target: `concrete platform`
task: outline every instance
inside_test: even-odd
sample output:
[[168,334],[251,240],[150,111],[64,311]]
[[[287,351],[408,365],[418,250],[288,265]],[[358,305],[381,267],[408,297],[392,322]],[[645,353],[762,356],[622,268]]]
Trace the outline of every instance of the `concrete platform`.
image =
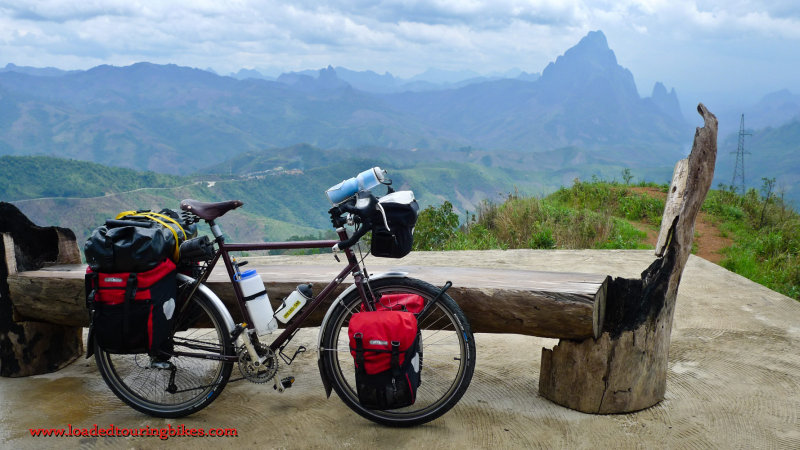
[[[171,437],[167,443],[177,448],[236,446],[270,448],[705,448],[800,448],[800,303],[767,289],[700,258],[691,256],[684,273],[678,299],[671,347],[666,400],[640,413],[606,416],[583,414],[553,404],[537,395],[541,347],[551,347],[558,341],[517,335],[476,334],[478,364],[471,386],[460,403],[445,416],[429,424],[406,431],[374,425],[349,410],[336,396],[326,400],[316,367],[316,353],[306,352],[290,368],[298,382],[283,395],[275,393],[269,385],[256,385],[241,381],[230,384],[215,403],[191,417],[173,420],[154,419],[129,409],[106,388],[91,360],[80,360],[58,373],[19,379],[0,379],[0,440],[4,448],[97,447],[151,448],[165,444],[157,437],[31,437],[30,428],[109,428],[112,424],[118,428],[237,428],[238,437],[213,438]],[[516,251],[419,252],[397,261],[369,258],[366,263],[371,273],[395,266],[459,266],[597,273],[636,278],[653,260],[652,251]],[[270,257],[277,264],[305,265],[330,261],[330,256]],[[296,343],[313,348],[317,331],[309,328],[297,336]]]

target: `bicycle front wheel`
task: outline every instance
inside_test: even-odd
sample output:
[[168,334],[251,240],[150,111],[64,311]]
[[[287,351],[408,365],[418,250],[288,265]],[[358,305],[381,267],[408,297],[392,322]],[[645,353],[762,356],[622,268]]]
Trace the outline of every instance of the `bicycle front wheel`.
[[[464,394],[471,380],[475,365],[475,345],[469,325],[462,311],[449,295],[443,293],[428,315],[418,323],[422,338],[423,361],[420,382],[415,403],[410,406],[393,410],[373,410],[364,407],[359,403],[355,379],[356,368],[350,350],[347,329],[351,316],[360,310],[362,300],[357,291],[353,291],[345,297],[332,313],[323,332],[322,362],[328,379],[339,396],[347,406],[364,417],[377,423],[392,426],[411,426],[429,422],[450,410]],[[400,277],[389,277],[369,282],[370,288],[376,299],[385,294],[416,294],[423,298],[426,305],[433,300],[440,289],[420,280]]]
[[203,358],[209,355],[234,355],[234,350],[228,331],[220,314],[208,299],[197,292],[178,314],[173,337],[173,350],[193,353],[198,356],[173,356],[162,361],[152,362],[148,354],[113,354],[105,351],[95,344],[95,357],[98,368],[105,382],[117,397],[136,410],[152,416],[167,418],[183,417],[198,411],[211,403],[222,392],[231,374],[233,363]]

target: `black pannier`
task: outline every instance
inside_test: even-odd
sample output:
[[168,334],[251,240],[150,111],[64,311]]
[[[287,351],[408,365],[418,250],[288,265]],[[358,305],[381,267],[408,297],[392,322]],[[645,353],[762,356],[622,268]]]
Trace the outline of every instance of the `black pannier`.
[[356,367],[356,387],[360,405],[370,409],[383,410],[395,409],[413,405],[421,379],[420,375],[422,362],[421,339],[415,315],[409,312],[386,310],[360,312],[353,315],[349,323],[350,348]]
[[168,340],[171,331],[176,310],[176,266],[170,259],[165,259],[154,268],[143,272],[130,272],[112,273],[94,272],[91,268],[87,268],[86,280],[87,306],[91,312],[90,338],[96,341],[99,347],[111,353],[148,353],[152,356],[158,356],[171,351]]
[[411,250],[413,245],[413,231],[418,215],[419,208],[412,191],[399,191],[387,195],[379,199],[376,215],[373,219],[373,227],[371,241],[371,254],[378,257],[401,258],[408,254]]
[[91,355],[94,341],[106,351],[113,353],[149,353],[152,357],[169,353],[168,343],[176,306],[176,265],[180,260],[180,244],[196,236],[196,227],[192,221],[183,218],[176,210],[164,209],[156,213],[149,211],[129,211],[121,213],[94,231],[85,244],[85,255],[89,266],[86,276],[87,307],[91,317],[89,355]]
[[167,257],[178,263],[180,244],[196,235],[196,225],[186,223],[175,210],[165,209],[157,213],[146,211],[130,211],[121,213],[114,220],[107,220],[105,225],[98,227],[86,241],[84,251],[88,265],[96,272],[143,272],[155,267]]

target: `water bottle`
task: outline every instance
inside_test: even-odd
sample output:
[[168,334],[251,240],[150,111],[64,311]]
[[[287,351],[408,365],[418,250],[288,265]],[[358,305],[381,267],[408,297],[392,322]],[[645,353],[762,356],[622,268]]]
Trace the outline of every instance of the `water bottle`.
[[386,172],[378,167],[374,167],[360,173],[355,177],[343,181],[329,188],[326,193],[332,204],[336,205],[346,200],[350,197],[354,195],[360,190],[368,190],[377,186],[383,182],[385,178]]
[[254,270],[248,270],[238,275],[236,279],[239,285],[244,298],[246,307],[253,323],[256,329],[257,334],[261,335],[270,333],[277,329],[278,325],[273,315],[273,310],[271,305],[261,276]]
[[278,309],[275,315],[280,322],[285,324],[293,318],[305,305],[313,296],[311,284],[303,284],[305,285],[300,285],[288,296],[284,300],[282,305],[278,307]]

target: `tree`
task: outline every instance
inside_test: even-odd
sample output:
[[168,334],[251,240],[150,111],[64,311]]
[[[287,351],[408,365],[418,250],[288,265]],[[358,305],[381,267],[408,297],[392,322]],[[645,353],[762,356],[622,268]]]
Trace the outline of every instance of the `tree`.
[[453,205],[448,201],[446,201],[438,207],[429,206],[420,213],[414,231],[414,250],[435,250],[443,248],[446,243],[451,239],[455,237],[459,224],[458,216],[453,210]]

